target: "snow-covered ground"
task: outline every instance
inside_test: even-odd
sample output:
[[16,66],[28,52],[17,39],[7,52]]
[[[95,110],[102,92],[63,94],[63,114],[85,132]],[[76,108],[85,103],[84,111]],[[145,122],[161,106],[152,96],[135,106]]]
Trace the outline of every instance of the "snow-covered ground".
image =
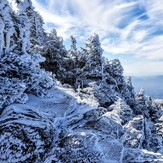
[[[34,155],[39,160],[45,163],[52,163],[53,161],[67,163],[75,161],[110,163],[129,163],[128,158],[134,162],[142,162],[146,161],[151,162],[156,162],[160,163],[163,162],[163,156],[159,153],[154,153],[154,152],[145,150],[125,147],[124,142],[124,133],[125,131],[120,121],[119,116],[115,111],[112,112],[108,111],[104,108],[98,107],[98,102],[93,98],[89,97],[81,99],[73,89],[69,87],[56,86],[52,91],[55,95],[51,98],[40,98],[33,95],[29,95],[29,101],[25,104],[13,104],[5,109],[0,116],[0,127],[4,128],[0,136],[1,154],[0,162],[5,162],[5,160],[12,162],[29,161],[34,160]],[[130,130],[131,124],[137,122],[133,120],[127,129]],[[139,136],[135,132],[135,137]],[[143,134],[138,131],[140,136]],[[28,149],[33,148],[31,151]],[[16,151],[14,148],[16,145]]]

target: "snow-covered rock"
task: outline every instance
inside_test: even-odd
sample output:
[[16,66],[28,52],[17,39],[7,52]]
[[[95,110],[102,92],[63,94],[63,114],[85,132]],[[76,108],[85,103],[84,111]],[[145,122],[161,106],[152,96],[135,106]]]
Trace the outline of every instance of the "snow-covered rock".
[[27,106],[26,108],[25,108],[21,106],[9,106],[5,108],[0,117],[0,162],[34,162],[40,160],[42,160],[43,157],[45,152],[47,152],[52,143],[54,130],[53,131],[53,126],[51,121],[45,117],[43,117],[37,112],[36,112],[31,108]]
[[[121,116],[115,109],[111,111],[105,108],[100,107],[95,103],[86,103],[86,99],[82,101],[71,88],[66,88],[62,87],[57,87],[53,90],[54,96],[53,98],[44,99],[31,95],[30,94],[28,104],[16,104],[6,107],[1,114],[0,119],[0,143],[1,145],[0,152],[3,157],[0,158],[0,162],[22,162],[20,161],[29,162],[36,162],[41,161],[45,163],[59,162],[63,163],[76,162],[88,162],[121,163],[151,161],[155,162],[162,161],[162,157],[161,153],[151,152],[152,148],[149,150],[143,149],[144,133],[144,120],[143,116],[138,116],[129,121],[125,126],[122,125]],[[139,160],[137,157],[139,154]]]
[[[80,50],[77,49],[75,37],[71,36],[71,48],[67,51],[64,46],[62,37],[58,37],[55,29],[48,33],[44,32],[42,18],[33,8],[31,0],[16,0],[17,9],[14,13],[7,1],[3,0],[0,3],[0,67],[0,162],[5,163],[27,162],[60,163],[122,163],[155,162],[159,163],[163,161],[163,116],[162,103],[147,96],[142,89],[135,95],[130,76],[127,80],[123,75],[123,68],[119,60],[115,59],[110,61],[102,56],[103,51],[100,42],[99,37],[96,33],[86,41],[85,47]],[[43,62],[41,66],[53,73],[49,73],[42,69],[39,62]]]

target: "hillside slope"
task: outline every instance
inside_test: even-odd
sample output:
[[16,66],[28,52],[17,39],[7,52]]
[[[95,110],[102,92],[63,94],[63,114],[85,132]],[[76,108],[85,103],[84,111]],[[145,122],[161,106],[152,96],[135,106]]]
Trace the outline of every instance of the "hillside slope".
[[14,104],[5,108],[0,117],[0,156],[0,162],[37,162],[39,161],[47,163],[58,162],[86,162],[84,163],[91,162],[117,163],[124,162],[122,163],[135,162],[162,162],[163,160],[161,153],[157,153],[141,148],[140,144],[144,136],[143,125],[143,116],[136,116],[123,127],[120,121],[120,115],[115,110],[109,111],[105,108],[99,107],[98,102],[88,97],[81,99],[76,91],[75,93],[72,88],[65,88],[61,86],[57,86],[53,91],[55,97],[46,99],[39,98],[30,94],[28,104]]
[[119,60],[115,59],[110,61],[102,56],[103,50],[101,46],[99,35],[95,34],[87,39],[85,46],[78,51],[75,38],[71,35],[71,47],[68,51],[64,46],[62,37],[58,36],[56,30],[46,33],[43,28],[43,21],[39,13],[34,10],[31,0],[27,0],[15,1],[17,8],[15,12],[6,0],[0,2],[0,67],[0,163],[36,163],[40,162],[47,163],[100,163],[108,163],[163,162],[163,112],[161,104],[156,101],[151,97],[146,95],[143,89],[135,94],[130,77],[125,78],[123,75],[123,68]]

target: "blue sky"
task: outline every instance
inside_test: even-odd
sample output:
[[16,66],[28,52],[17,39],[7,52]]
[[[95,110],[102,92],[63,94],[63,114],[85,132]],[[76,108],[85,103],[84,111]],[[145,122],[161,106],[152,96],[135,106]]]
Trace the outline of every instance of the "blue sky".
[[74,35],[78,41],[79,45],[82,45],[88,37],[94,33],[99,34],[103,50],[104,48],[104,55],[110,59],[119,58],[123,66],[125,71],[125,75],[158,75],[163,74],[163,0],[32,0],[33,4],[35,8],[42,16],[45,22],[45,28],[48,32],[53,28],[57,29],[58,34],[64,38],[66,46],[67,46],[70,35]]

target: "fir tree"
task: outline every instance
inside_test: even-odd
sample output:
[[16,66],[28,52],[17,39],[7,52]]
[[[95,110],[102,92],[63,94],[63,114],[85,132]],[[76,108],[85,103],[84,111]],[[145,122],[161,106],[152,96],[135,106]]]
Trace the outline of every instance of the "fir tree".
[[[62,74],[60,73],[66,73],[66,71],[63,67],[63,66],[66,62],[65,63],[67,52],[63,44],[63,39],[57,35],[57,33],[55,29],[53,29],[47,36],[46,41],[44,45],[42,51],[41,49],[41,53],[46,59],[47,60],[40,65],[48,71],[50,71],[55,74],[58,79],[62,79]],[[64,74],[63,75],[64,77]]]
[[0,1],[0,12],[1,10],[0,19],[0,24],[1,28],[0,33],[1,38],[0,43],[1,41],[0,48],[1,53],[2,52],[4,48],[5,51],[3,52],[8,53],[9,53],[11,44],[11,36],[13,35],[14,31],[14,24],[12,18],[12,14],[13,12],[11,8],[8,3],[9,2],[5,0],[1,0],[3,1]]
[[[44,97],[45,96],[51,96],[49,89],[53,86],[53,82],[48,73],[40,69],[39,63],[44,61],[44,58],[38,54],[34,52],[29,52],[30,44],[30,37],[29,39],[30,31],[30,22],[27,16],[24,12],[24,5],[18,5],[18,12],[13,16],[18,21],[14,21],[9,15],[11,15],[9,7],[8,9],[8,4],[4,2],[2,5],[4,10],[3,19],[1,17],[1,24],[5,24],[5,30],[1,30],[1,38],[5,37],[1,42],[5,50],[5,53],[1,56],[0,61],[0,90],[1,88],[0,97],[0,107],[10,104],[14,102],[19,102],[23,103],[27,101],[28,97],[26,93],[32,93],[36,95]],[[18,50],[10,51],[10,42],[12,37],[16,37],[17,42],[15,42]],[[16,36],[12,33],[17,31]],[[6,14],[9,18],[7,20]],[[15,28],[11,31],[11,30],[12,28]]]
[[98,79],[102,79],[102,57],[103,49],[101,48],[101,44],[99,40],[99,36],[96,34],[95,34],[86,41],[86,53],[87,57],[86,66],[84,67],[85,71],[84,72],[86,77],[92,79],[93,77],[93,79],[97,78]]
[[131,77],[127,77],[124,84],[121,92],[125,99],[127,103],[130,107],[134,108],[135,102],[135,95],[133,85],[132,87]]
[[31,48],[37,48],[34,46],[41,45],[42,45],[46,38],[46,34],[44,30],[43,25],[44,23],[42,18],[40,14],[36,11],[35,12],[35,8],[32,5],[32,4],[31,0],[21,0],[23,1],[17,0],[16,2],[18,6],[19,9],[23,11],[23,13],[27,16],[29,20],[31,25],[30,26],[30,41],[32,45],[31,44]]
[[137,104],[136,107],[139,113],[143,115],[147,118],[156,123],[161,116],[161,111],[159,107],[154,101],[152,98],[146,95],[145,94],[143,89],[139,89],[141,90],[136,94],[136,100]]
[[4,31],[5,25],[1,17],[0,18],[0,57],[2,55],[4,44]]
[[104,79],[108,85],[116,85],[116,81],[112,75],[111,76],[112,72],[111,69],[110,62],[106,57],[103,62],[103,77]]
[[[69,79],[70,77],[73,82],[73,86],[74,84],[75,88],[82,87],[82,83],[83,77],[82,79],[83,75],[82,72],[83,72],[82,70],[86,62],[86,60],[84,60],[82,53],[78,50],[76,45],[77,43],[76,39],[72,36],[71,37],[71,46],[69,50],[68,51],[67,55],[69,59],[69,66],[65,67],[65,68],[69,74]],[[68,77],[68,76],[66,77],[67,79]],[[71,83],[72,85],[72,82]]]
[[137,104],[138,106],[137,107],[138,111],[137,109],[138,113],[140,113],[144,115],[144,116],[149,117],[149,116],[146,103],[146,99],[144,91],[144,89],[140,89],[138,93],[137,92],[136,97]]
[[117,98],[119,99],[115,102],[114,111],[116,111],[119,115],[121,119],[121,122],[123,125],[128,122],[133,118],[133,113],[130,107],[129,108],[129,104],[128,106],[121,98]]
[[76,46],[77,42],[75,38],[73,36],[69,37],[71,38],[71,46],[69,51],[68,49],[68,56],[72,58],[76,58],[78,55],[77,47]]
[[26,14],[22,11],[21,10],[18,16],[19,24],[18,22],[19,31],[19,35],[20,39],[19,37],[21,44],[21,49],[23,53],[27,53],[27,52],[30,48],[30,37],[29,39],[30,31],[30,27],[31,25],[29,20]]
[[118,87],[118,91],[121,91],[123,83],[124,83],[123,70],[123,68],[119,60],[118,59],[114,59],[114,60],[109,61],[109,70],[110,68],[109,74],[115,79],[117,87]]
[[153,97],[148,97],[147,95],[147,102],[146,103],[149,114],[151,121],[155,122],[156,124],[158,122],[160,117],[161,117],[162,113],[161,115],[161,110],[158,105],[159,104],[155,104],[157,103],[151,98]]

